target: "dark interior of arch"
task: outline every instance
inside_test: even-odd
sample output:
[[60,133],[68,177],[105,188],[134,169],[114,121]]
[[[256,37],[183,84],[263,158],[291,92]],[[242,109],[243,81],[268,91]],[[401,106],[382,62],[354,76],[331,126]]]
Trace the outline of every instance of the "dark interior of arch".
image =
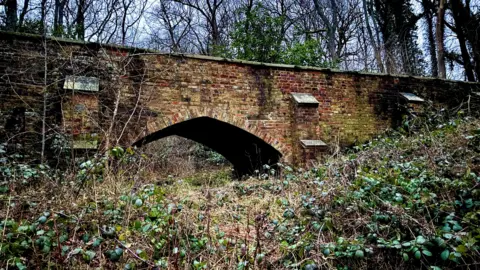
[[180,136],[195,141],[204,145],[224,156],[227,160],[231,162],[237,175],[241,177],[252,173],[264,165],[273,165],[277,164],[282,154],[269,144],[264,141],[260,138],[238,127],[222,121],[208,117],[198,117],[178,123],[148,135],[134,143],[133,146],[142,146],[159,139],[174,135]]

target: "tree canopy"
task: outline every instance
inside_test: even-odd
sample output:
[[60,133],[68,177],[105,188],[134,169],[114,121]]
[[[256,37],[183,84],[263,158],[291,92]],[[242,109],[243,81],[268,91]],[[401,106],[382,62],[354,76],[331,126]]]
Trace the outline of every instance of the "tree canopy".
[[384,73],[433,76],[443,78],[478,81],[480,77],[480,1],[476,0],[251,0],[164,0],[160,1],[132,0],[4,0],[0,2],[0,30],[34,33],[83,40],[151,48],[169,52],[181,52],[212,55],[264,62],[272,62]]

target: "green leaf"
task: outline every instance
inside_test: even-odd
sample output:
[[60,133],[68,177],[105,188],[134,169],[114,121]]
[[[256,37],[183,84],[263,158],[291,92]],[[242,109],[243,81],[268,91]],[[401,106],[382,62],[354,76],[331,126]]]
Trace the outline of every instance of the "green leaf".
[[81,253],[83,250],[81,248],[78,248],[74,249],[71,253],[71,255],[75,255]]
[[0,194],[3,193],[8,193],[9,189],[9,187],[5,185],[1,185],[3,186],[0,186]]
[[422,235],[419,235],[416,239],[416,243],[419,244],[423,244],[427,241],[426,240]]
[[416,251],[414,254],[414,256],[416,259],[420,259],[421,257],[421,252],[420,251]]
[[68,238],[69,238],[67,234],[62,234],[59,238],[60,243],[62,243],[68,240]]
[[45,216],[41,216],[38,220],[38,222],[42,224],[46,222],[47,221],[47,217]]
[[470,197],[470,199],[465,200],[465,205],[467,209],[471,209],[469,208],[473,207],[473,201]]
[[123,253],[123,249],[117,247],[115,250],[107,250],[105,253],[111,261],[118,261],[122,255]]
[[134,228],[138,230],[139,229],[141,228],[141,222],[138,220],[137,219],[134,223]]
[[403,253],[402,256],[404,261],[408,261],[409,259],[409,255],[407,253]]
[[142,250],[138,250],[136,251],[140,258],[144,259],[145,260],[149,259],[148,258],[148,256],[146,252]]
[[450,252],[448,249],[445,249],[441,254],[442,261],[443,260],[447,260],[449,258]]
[[28,242],[24,240],[24,241],[21,242],[20,246],[24,248],[25,249],[31,248],[30,247],[30,246]]
[[438,237],[436,237],[435,240],[436,244],[440,247],[445,247],[445,242],[442,238]]
[[24,264],[20,262],[16,262],[15,265],[19,270],[26,270],[27,268]]
[[121,255],[123,254],[123,249],[122,248],[118,248],[118,246],[115,250],[115,253],[120,256]]
[[82,237],[83,242],[86,243],[89,241],[90,237],[88,233],[85,233]]
[[30,226],[26,225],[21,225],[23,226],[19,226],[17,229],[18,232],[28,232],[30,230]]
[[291,218],[295,217],[295,214],[293,209],[286,209],[283,214],[283,217],[286,218]]
[[455,223],[453,227],[453,229],[456,233],[457,232],[462,230],[462,226],[457,223]]
[[264,259],[265,255],[261,253],[262,254],[258,254],[256,257],[256,261],[258,262],[262,262]]
[[142,229],[143,232],[147,232],[151,227],[151,224],[149,223],[145,225],[144,225]]
[[47,253],[49,253],[51,250],[50,245],[45,244],[42,249],[42,252]]
[[443,233],[443,237],[446,239],[450,239],[454,236],[453,235],[449,233],[445,233],[444,235]]
[[355,253],[355,257],[358,258],[364,258],[364,254],[363,250],[357,250]]
[[102,239],[97,237],[97,239],[96,237],[92,245],[93,247],[97,247],[100,246]]
[[421,251],[423,252],[422,253],[426,256],[432,256],[432,254],[429,250],[425,249]]
[[456,247],[456,251],[462,254],[466,253],[467,252],[467,248],[463,245],[460,245]]
[[70,248],[69,246],[62,246],[61,249],[62,250],[61,255],[64,256],[65,256],[65,255]]
[[92,261],[96,254],[94,251],[88,250],[84,252],[83,257],[85,260],[89,262]]

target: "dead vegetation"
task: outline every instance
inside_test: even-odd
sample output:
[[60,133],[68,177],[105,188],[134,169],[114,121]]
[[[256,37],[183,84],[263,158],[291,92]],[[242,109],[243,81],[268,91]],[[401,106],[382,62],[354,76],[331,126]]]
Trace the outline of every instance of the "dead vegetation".
[[[182,164],[176,171],[163,171],[162,181],[152,181],[152,175],[161,167],[152,163],[152,152],[147,155],[128,149],[113,148],[108,154],[85,162],[74,173],[66,174],[60,181],[46,169],[36,168],[34,176],[16,174],[14,179],[29,180],[23,184],[4,178],[1,212],[1,268],[62,268],[85,269],[100,267],[107,269],[348,269],[445,269],[458,267],[475,269],[480,258],[478,249],[480,217],[480,121],[462,116],[454,119],[441,118],[434,121],[410,123],[403,130],[393,132],[331,158],[324,164],[310,170],[297,170],[281,164],[281,175],[268,167],[246,181],[231,181],[229,168],[189,175],[190,169]],[[13,171],[13,158],[6,159],[1,171],[5,175],[6,166]],[[105,171],[105,161],[110,163],[109,171]]]

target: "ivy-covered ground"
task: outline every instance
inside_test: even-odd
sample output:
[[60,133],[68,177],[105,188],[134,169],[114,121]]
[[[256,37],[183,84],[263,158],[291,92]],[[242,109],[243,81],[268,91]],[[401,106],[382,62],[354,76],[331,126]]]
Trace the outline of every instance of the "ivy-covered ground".
[[226,170],[179,179],[156,179],[144,169],[149,159],[129,149],[114,148],[108,156],[85,162],[76,170],[60,173],[46,167],[30,166],[19,162],[20,157],[8,155],[0,146],[1,168],[0,249],[0,268],[22,269],[258,269],[451,269],[456,267],[475,269],[480,267],[480,121],[462,116],[452,119],[431,118],[424,122],[405,122],[404,130],[393,132],[332,158],[325,164],[311,170],[295,170],[282,164],[281,174],[269,168],[256,177],[243,181],[231,180]]

